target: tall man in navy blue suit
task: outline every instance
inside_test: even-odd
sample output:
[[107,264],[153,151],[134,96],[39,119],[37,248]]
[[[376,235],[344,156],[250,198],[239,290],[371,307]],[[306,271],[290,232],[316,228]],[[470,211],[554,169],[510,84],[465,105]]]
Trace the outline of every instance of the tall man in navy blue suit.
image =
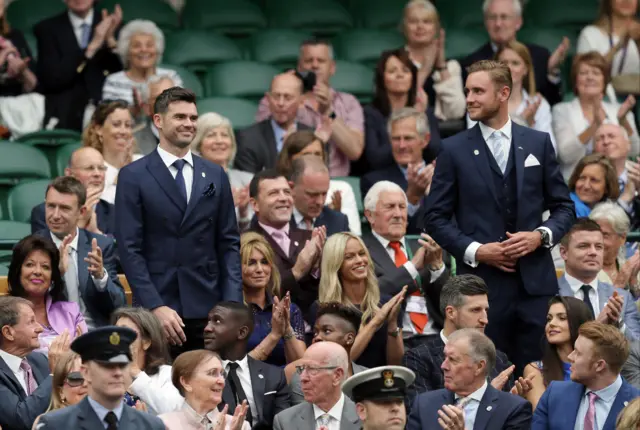
[[[549,248],[563,237],[574,221],[575,213],[568,189],[561,175],[549,135],[512,123],[508,113],[508,103],[512,86],[511,75],[507,64],[486,60],[470,66],[466,86],[468,111],[472,120],[478,121],[477,125],[446,140],[439,155],[424,217],[425,229],[440,245],[457,259],[458,273],[472,273],[484,279],[489,288],[489,323],[485,332],[517,367],[519,372],[530,362],[540,358],[539,341],[543,335],[548,299],[559,291]],[[543,213],[548,210],[551,216],[543,223]]]
[[153,120],[160,138],[157,150],[122,169],[119,174],[116,196],[116,237],[123,268],[136,300],[142,306],[152,310],[162,323],[174,356],[181,352],[204,347],[203,335],[209,310],[220,301],[242,301],[241,272],[239,253],[239,236],[229,180],[222,168],[191,153],[189,146],[196,133],[197,112],[195,96],[191,91],[176,86],[166,90],[155,100]]

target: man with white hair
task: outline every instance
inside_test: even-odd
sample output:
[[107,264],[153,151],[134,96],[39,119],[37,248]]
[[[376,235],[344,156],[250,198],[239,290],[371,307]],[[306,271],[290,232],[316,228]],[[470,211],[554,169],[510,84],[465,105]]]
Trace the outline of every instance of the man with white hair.
[[424,393],[417,396],[412,406],[407,425],[408,430],[432,429],[437,422],[442,429],[457,430],[471,429],[476,430],[529,430],[532,417],[532,408],[530,403],[521,397],[499,391],[488,384],[487,378],[496,361],[496,348],[488,337],[476,329],[467,328],[458,330],[451,334],[444,349],[444,361],[441,368],[444,374],[445,388]]
[[[466,68],[477,61],[493,59],[499,48],[512,41],[516,41],[516,34],[521,28],[523,24],[522,13],[522,5],[520,0],[485,0],[483,4],[483,11],[485,26],[489,35],[490,41],[468,56],[461,61],[463,68],[463,81],[466,81]],[[561,66],[565,59],[570,44],[566,36],[551,55],[546,47],[534,44],[526,44],[532,59],[535,76],[536,87],[551,105],[562,101],[561,88]]]
[[371,226],[371,233],[361,236],[373,259],[381,293],[392,296],[400,292],[404,285],[408,286],[407,306],[403,327],[405,342],[417,336],[438,332],[443,326],[443,317],[439,310],[440,292],[450,275],[443,262],[442,249],[427,235],[423,233],[421,243],[409,242],[406,238],[408,220],[407,209],[407,197],[400,186],[390,181],[379,181],[371,188],[364,199],[365,215]]
[[349,358],[344,348],[335,342],[320,342],[312,344],[305,352],[301,364],[296,367],[296,371],[300,375],[301,387],[306,401],[277,414],[274,421],[274,429],[281,430],[316,429],[329,430],[359,430],[361,425],[354,402],[342,393],[341,387],[348,374],[349,364]]
[[159,142],[159,133],[152,120],[153,114],[153,107],[158,96],[165,90],[177,85],[171,77],[164,75],[156,75],[150,79],[146,89],[141,96],[144,101],[142,108],[147,118],[146,124],[134,132],[134,136],[139,152],[144,155],[147,155],[156,149]]

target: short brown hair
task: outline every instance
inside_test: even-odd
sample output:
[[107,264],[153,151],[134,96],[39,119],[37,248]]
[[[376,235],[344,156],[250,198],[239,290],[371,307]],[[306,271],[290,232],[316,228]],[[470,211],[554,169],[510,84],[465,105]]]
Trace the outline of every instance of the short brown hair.
[[190,90],[177,86],[166,89],[158,96],[154,104],[154,113],[158,114],[162,114],[166,113],[170,104],[177,102],[184,102],[196,104],[196,95]]
[[[19,323],[19,313],[20,315],[19,305],[24,305],[33,308],[33,303],[23,297],[7,296],[2,296],[0,299],[0,332],[4,326],[8,326],[13,327]],[[0,347],[3,342],[3,337],[0,333]]]
[[186,379],[191,378],[198,366],[206,360],[216,358],[221,361],[220,356],[216,353],[212,351],[202,349],[185,352],[179,355],[174,362],[172,366],[172,382],[179,392],[181,396],[185,397],[185,391],[180,380],[183,376]]
[[74,177],[68,176],[62,176],[54,179],[47,187],[45,195],[45,200],[48,193],[51,188],[62,194],[74,194],[77,198],[78,204],[78,208],[82,207],[86,201],[86,190],[83,184],[79,180]]
[[594,232],[593,231],[603,232],[600,226],[597,222],[586,217],[580,217],[576,221],[565,235],[560,241],[562,246],[567,247],[571,239],[572,235],[577,232],[586,231]]
[[511,90],[513,86],[511,74],[510,70],[507,64],[501,61],[491,60],[481,60],[470,65],[467,69],[467,73],[470,74],[478,72],[488,72],[493,83],[498,87],[506,86]]
[[579,95],[576,84],[580,66],[584,64],[594,67],[600,70],[604,76],[604,80],[602,92],[604,94],[610,79],[610,73],[609,66],[605,58],[599,53],[595,51],[591,51],[585,53],[576,55],[574,58],[571,69],[571,79],[573,91],[576,96]]
[[576,184],[585,167],[595,164],[601,165],[605,173],[605,194],[602,200],[610,199],[614,200],[618,198],[620,193],[617,174],[615,169],[608,158],[604,155],[599,153],[593,153],[583,157],[578,163],[574,169],[569,179],[568,184],[570,191],[575,192]]
[[[276,169],[279,173],[287,178],[291,175],[292,165],[292,158],[301,152],[315,141],[321,141],[315,134],[313,130],[300,130],[290,134],[285,140],[276,162]],[[326,155],[323,149],[322,157],[324,162],[326,163]]]
[[579,335],[592,341],[594,345],[594,355],[600,359],[603,359],[607,364],[612,372],[619,373],[629,355],[629,345],[627,340],[622,334],[619,329],[608,324],[604,324],[596,321],[590,321],[582,325],[579,330]]

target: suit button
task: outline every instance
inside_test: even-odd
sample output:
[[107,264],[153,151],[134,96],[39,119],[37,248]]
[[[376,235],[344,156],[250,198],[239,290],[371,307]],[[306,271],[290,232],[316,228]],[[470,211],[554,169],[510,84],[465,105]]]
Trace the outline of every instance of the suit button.
[[208,219],[209,223],[213,223],[214,220],[213,217],[209,217]]

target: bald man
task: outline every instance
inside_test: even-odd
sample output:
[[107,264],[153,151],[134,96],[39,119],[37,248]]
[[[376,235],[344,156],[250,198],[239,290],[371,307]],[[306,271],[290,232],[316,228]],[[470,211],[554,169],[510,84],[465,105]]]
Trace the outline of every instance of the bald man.
[[[102,154],[96,149],[89,147],[82,147],[72,153],[68,165],[64,171],[65,176],[70,176],[79,180],[85,187],[87,195],[85,206],[88,208],[78,222],[78,227],[95,234],[113,235],[115,231],[115,210],[114,205],[100,199],[105,183],[105,173],[106,169]],[[47,228],[45,217],[45,203],[41,203],[32,209],[30,222],[32,234]]]
[[296,370],[299,374],[305,401],[277,414],[274,421],[274,430],[292,430],[318,428],[349,430],[361,430],[361,423],[356,411],[355,404],[341,392],[341,387],[348,374],[349,364],[349,358],[345,349],[337,343],[331,342],[319,342],[313,344],[306,350],[300,363]]
[[153,108],[156,98],[165,90],[175,86],[174,80],[167,76],[156,76],[150,80],[146,93],[140,94],[144,103],[142,107],[147,117],[146,123],[135,131],[134,136],[139,152],[143,155],[147,155],[156,149],[159,142],[159,134],[151,118],[153,115]]
[[285,73],[274,76],[270,89],[266,94],[271,114],[269,118],[255,124],[237,134],[237,143],[238,149],[234,164],[234,168],[252,173],[256,173],[264,169],[274,168],[279,154],[283,147],[285,134],[298,130],[311,129],[311,127],[297,122],[296,117],[299,108],[303,100],[303,90],[302,81],[292,73]]

